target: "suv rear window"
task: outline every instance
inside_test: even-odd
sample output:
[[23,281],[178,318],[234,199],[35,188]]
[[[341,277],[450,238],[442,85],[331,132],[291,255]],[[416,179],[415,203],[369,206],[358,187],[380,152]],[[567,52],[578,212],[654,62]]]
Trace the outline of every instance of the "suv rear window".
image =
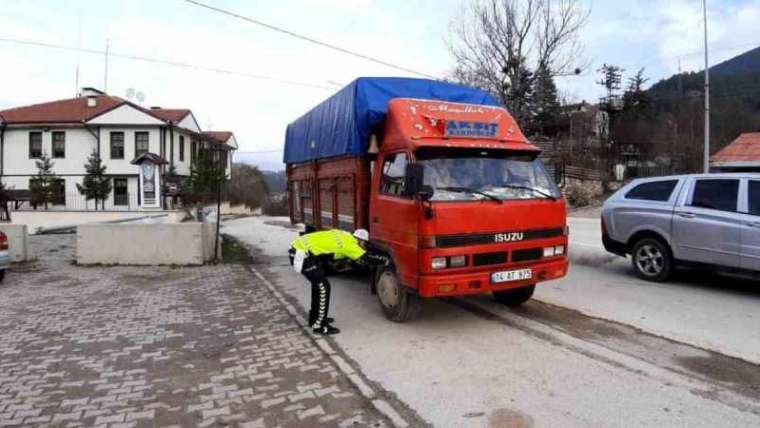
[[735,212],[737,211],[739,185],[739,180],[733,179],[703,179],[696,182],[692,199],[691,206],[722,211]]
[[668,180],[666,181],[659,181],[644,183],[637,186],[630,190],[626,195],[626,199],[644,200],[653,201],[660,201],[664,202],[669,200],[671,195],[679,180]]
[[749,192],[748,196],[749,200],[749,214],[754,215],[760,216],[760,181],[749,181]]

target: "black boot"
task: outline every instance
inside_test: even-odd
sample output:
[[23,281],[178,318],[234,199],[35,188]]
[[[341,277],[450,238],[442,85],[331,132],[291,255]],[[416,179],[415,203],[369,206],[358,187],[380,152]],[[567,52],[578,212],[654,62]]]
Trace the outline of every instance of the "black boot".
[[313,333],[319,335],[332,335],[340,333],[340,329],[339,329],[328,324],[326,324],[321,327],[313,328]]
[[[316,317],[310,309],[308,316],[308,323],[310,326],[314,324],[316,320]],[[325,320],[325,324],[330,324],[334,323],[335,319],[331,317],[327,317]]]

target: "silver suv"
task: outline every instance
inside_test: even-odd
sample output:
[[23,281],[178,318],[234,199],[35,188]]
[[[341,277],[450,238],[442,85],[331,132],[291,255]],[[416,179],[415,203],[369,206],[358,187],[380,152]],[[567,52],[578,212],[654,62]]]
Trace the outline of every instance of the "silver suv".
[[603,244],[608,251],[624,257],[631,254],[633,267],[641,278],[653,281],[665,281],[671,274],[675,265],[706,265],[725,270],[760,273],[760,173],[671,176],[636,180],[623,187],[605,202],[602,215]]

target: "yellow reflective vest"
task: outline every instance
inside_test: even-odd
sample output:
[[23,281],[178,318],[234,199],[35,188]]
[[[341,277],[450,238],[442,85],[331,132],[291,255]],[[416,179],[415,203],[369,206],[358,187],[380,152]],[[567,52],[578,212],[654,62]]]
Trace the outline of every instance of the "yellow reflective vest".
[[347,258],[353,260],[357,260],[363,256],[366,252],[358,243],[357,239],[351,234],[342,230],[333,229],[306,234],[293,241],[292,246],[294,249],[304,251],[316,256],[328,254],[333,254],[335,259],[342,259]]

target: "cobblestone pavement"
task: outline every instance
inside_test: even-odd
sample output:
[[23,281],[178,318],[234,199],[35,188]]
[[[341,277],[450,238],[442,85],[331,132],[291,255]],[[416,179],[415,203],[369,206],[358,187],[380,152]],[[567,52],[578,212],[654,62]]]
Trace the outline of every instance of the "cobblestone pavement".
[[152,267],[78,267],[71,264],[73,236],[34,237],[38,261],[12,268],[0,286],[0,426],[171,426],[208,426],[237,425],[243,427],[369,426],[383,427],[389,424],[337,369],[334,364],[297,325],[267,289],[241,265],[225,265],[190,268]]

